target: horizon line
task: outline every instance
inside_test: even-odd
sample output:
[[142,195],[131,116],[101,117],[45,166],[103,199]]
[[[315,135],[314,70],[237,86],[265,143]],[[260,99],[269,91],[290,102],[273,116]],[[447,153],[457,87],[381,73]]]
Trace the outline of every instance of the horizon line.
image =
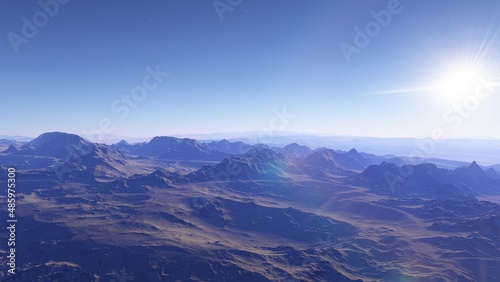
[[[208,140],[235,140],[245,138],[256,138],[262,131],[238,131],[236,132],[222,132],[204,133],[162,134],[151,136],[127,136],[121,135],[103,134],[105,142],[102,143],[107,143],[111,140],[119,140],[114,143],[124,140],[128,142],[127,140],[152,139],[156,137],[173,137],[182,139],[186,138],[199,140],[203,141]],[[434,139],[430,137],[414,136],[376,136],[340,134],[334,133],[302,132],[286,131],[276,131],[272,133],[277,137],[300,136],[326,138],[330,137],[345,138],[356,138],[379,139],[400,139],[421,140]],[[93,142],[93,138],[89,138],[83,134],[66,131],[60,131],[56,130],[41,133],[34,137],[25,135],[13,134],[15,135],[4,134],[0,135],[0,139],[24,142],[28,142],[44,134],[49,133],[56,133],[56,132],[76,135]],[[500,141],[500,137],[484,136],[456,136],[443,139],[435,139],[435,141],[462,140],[475,140]],[[211,138],[203,139],[205,137],[209,137]],[[21,140],[29,140],[29,141],[23,141]]]

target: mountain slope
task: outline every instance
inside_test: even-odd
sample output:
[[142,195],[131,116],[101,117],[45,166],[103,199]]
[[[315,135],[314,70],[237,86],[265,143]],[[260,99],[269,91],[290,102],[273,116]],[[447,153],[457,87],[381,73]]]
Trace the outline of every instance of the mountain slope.
[[207,165],[194,172],[187,176],[194,181],[235,181],[258,180],[285,180],[287,172],[291,169],[290,165],[286,158],[281,154],[277,153],[271,149],[258,147],[251,150],[246,154],[239,156],[233,156],[224,160],[216,165]]
[[315,177],[323,178],[353,175],[364,170],[369,162],[354,149],[348,152],[349,153],[335,151],[331,149],[320,149],[304,158],[298,165],[298,168],[310,176]]
[[401,193],[404,195],[416,195],[423,196],[435,193],[440,193],[445,189],[452,188],[456,193],[498,195],[500,194],[500,180],[493,178],[483,171],[475,161],[469,167],[465,167],[451,170],[440,168],[433,164],[406,165],[400,166],[385,162],[379,165],[372,165],[360,174],[353,178],[355,182],[371,187],[374,192],[386,194],[389,193]]
[[309,155],[313,152],[309,147],[297,144],[298,143],[292,143],[281,148],[277,148],[276,151],[283,154],[284,155],[288,158],[292,160],[299,160],[303,159]]
[[160,136],[162,137],[154,137],[150,142],[138,144],[129,147],[129,152],[133,154],[150,157],[181,160],[221,160],[229,155],[210,148],[206,145],[195,140],[186,138],[182,139],[173,137]]
[[205,144],[210,148],[210,149],[219,151],[220,152],[232,155],[236,155],[243,154],[247,153],[250,149],[254,148],[255,146],[250,145],[240,141],[232,142],[229,141],[225,139],[224,139],[220,141],[213,141]]
[[121,153],[110,149],[108,145],[91,143],[77,135],[58,132],[52,132],[43,134],[17,149],[12,148],[6,152],[6,155],[0,157],[0,163],[10,163],[17,162],[20,168],[27,168],[52,167],[59,179],[69,178],[96,179],[94,178],[112,179],[119,176],[125,176],[127,168],[127,157]]

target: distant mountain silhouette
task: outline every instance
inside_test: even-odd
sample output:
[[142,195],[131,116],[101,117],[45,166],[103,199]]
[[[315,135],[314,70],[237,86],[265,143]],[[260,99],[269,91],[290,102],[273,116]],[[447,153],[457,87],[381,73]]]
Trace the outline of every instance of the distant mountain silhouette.
[[348,152],[349,153],[336,151],[329,149],[320,149],[309,155],[300,162],[299,163],[298,168],[307,174],[316,177],[341,176],[353,175],[364,170],[371,162],[367,160],[354,149]]
[[16,148],[20,147],[23,143],[17,141],[4,139],[0,139],[0,153],[8,148],[10,149],[10,147]]
[[[43,134],[26,144],[22,145],[19,149],[10,147],[6,152],[5,160],[25,160],[23,167],[39,167],[38,162],[32,162],[39,159],[42,164],[51,165],[53,170],[60,176],[64,174],[72,178],[93,179],[96,177],[102,177],[106,178],[125,175],[120,170],[126,166],[127,157],[119,152],[111,150],[109,146],[102,144],[96,144],[86,140],[77,135],[58,132],[52,132]],[[48,161],[53,158],[53,161]]]
[[312,153],[313,152],[309,147],[297,144],[298,143],[292,143],[281,148],[277,148],[276,151],[280,153],[281,153],[287,157],[292,160],[300,160],[306,157]]
[[203,167],[199,170],[188,175],[189,178],[195,181],[222,181],[255,180],[286,180],[286,171],[289,170],[289,163],[283,155],[267,148],[258,147],[251,150],[244,155],[238,156],[233,156],[224,160],[216,165],[208,165]]
[[10,154],[16,154],[20,152],[19,148],[14,145],[10,145],[6,150],[1,153]]
[[490,167],[491,168],[489,168],[485,171],[487,175],[494,179],[500,179],[500,174],[498,174],[498,173],[495,169]]
[[452,170],[439,168],[433,164],[408,165],[400,166],[385,162],[379,165],[372,165],[360,174],[354,177],[359,182],[370,186],[374,192],[385,193],[397,193],[407,195],[417,195],[422,196],[436,193],[445,188],[449,190],[451,186],[442,186],[445,185],[452,185],[455,193],[476,194],[480,193],[491,194],[500,194],[500,181],[491,177],[479,167],[475,161],[469,167],[459,168]]
[[160,136],[162,137],[154,137],[150,142],[130,145],[123,143],[124,142],[114,145],[119,148],[125,148],[125,150],[131,154],[143,156],[169,159],[186,160],[221,160],[229,155],[210,148],[206,145],[195,140],[186,138],[182,139],[173,137]]
[[[135,152],[144,146],[147,142],[142,142],[130,144],[126,140],[122,140],[118,142],[109,146],[112,150],[124,153],[128,155],[137,155],[133,152]],[[146,158],[146,156],[142,156],[142,158]],[[138,157],[141,158],[141,156]]]
[[97,147],[97,145],[84,139],[77,135],[59,132],[52,132],[48,133],[44,133],[21,147],[17,154],[21,155],[42,156],[54,157],[65,160],[76,152],[82,155],[87,155],[94,154]]
[[225,139],[224,139],[220,141],[213,141],[205,144],[213,150],[216,150],[220,152],[232,155],[244,154],[246,153],[255,146],[250,145],[240,141],[232,142],[229,141]]

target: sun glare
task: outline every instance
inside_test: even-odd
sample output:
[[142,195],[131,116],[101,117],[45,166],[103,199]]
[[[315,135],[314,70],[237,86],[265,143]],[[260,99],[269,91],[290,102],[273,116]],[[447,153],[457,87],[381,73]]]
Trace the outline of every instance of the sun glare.
[[474,94],[475,89],[480,82],[480,78],[484,75],[481,71],[476,68],[464,66],[460,66],[456,67],[450,68],[441,74],[435,87],[436,94],[446,102],[460,102],[468,96]]

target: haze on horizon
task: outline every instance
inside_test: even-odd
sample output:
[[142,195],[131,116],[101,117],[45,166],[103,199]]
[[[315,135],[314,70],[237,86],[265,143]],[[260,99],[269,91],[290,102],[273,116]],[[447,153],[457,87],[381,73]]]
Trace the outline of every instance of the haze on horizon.
[[[438,3],[427,1],[318,1],[314,6],[304,1],[244,1],[222,13],[211,2],[179,1],[125,2],[73,1],[53,7],[45,23],[26,36],[27,22],[32,24],[47,7],[34,2],[6,1],[0,2],[1,34],[5,34],[0,45],[1,59],[0,92],[2,96],[2,134],[35,137],[44,132],[61,131],[86,136],[99,129],[110,136],[143,137],[166,135],[209,134],[215,132],[240,132],[268,130],[354,136],[429,138],[440,134],[452,138],[500,138],[496,124],[500,102],[499,33],[498,2],[442,1]],[[139,99],[130,98],[134,91]],[[60,3],[47,0],[40,3]]]

